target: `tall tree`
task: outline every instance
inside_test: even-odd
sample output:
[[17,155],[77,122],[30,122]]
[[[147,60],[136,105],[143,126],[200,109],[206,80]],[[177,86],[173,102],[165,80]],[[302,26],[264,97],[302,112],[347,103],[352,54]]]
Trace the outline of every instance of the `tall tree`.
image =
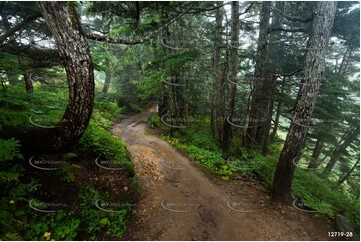
[[336,163],[340,158],[346,151],[347,149],[358,135],[359,131],[356,127],[353,127],[348,130],[347,131],[339,145],[334,149],[332,153],[331,158],[328,162],[324,170],[323,169],[323,173],[328,174],[331,172],[334,167]]
[[268,106],[270,102],[270,97],[266,95],[266,94],[271,86],[269,75],[270,73],[266,71],[267,56],[268,46],[267,42],[268,38],[269,22],[270,18],[271,2],[267,1],[262,2],[262,7],[260,17],[259,33],[256,57],[256,63],[253,82],[252,85],[252,97],[250,107],[249,121],[248,125],[246,141],[246,145],[250,148],[256,143],[261,145],[263,141],[266,130],[267,123],[265,122],[268,112]]
[[[232,84],[230,95],[230,99],[228,107],[228,114],[231,119],[234,114],[236,94],[237,88],[236,84],[238,80],[237,76],[238,70],[238,60],[239,38],[239,31],[240,27],[239,14],[239,1],[232,1],[231,34],[230,58],[230,72],[229,79],[235,84]],[[227,150],[229,146],[231,140],[232,132],[232,126],[227,120],[223,120],[223,132],[222,149]]]
[[69,102],[66,109],[59,126],[57,128],[57,135],[51,138],[50,142],[52,147],[56,149],[60,149],[69,146],[78,140],[84,132],[89,122],[93,110],[94,94],[94,80],[93,65],[87,40],[80,24],[79,16],[76,11],[74,2],[37,2],[40,8],[48,26],[55,38],[59,53],[66,70],[69,92]]
[[314,10],[314,18],[310,35],[307,46],[306,60],[300,89],[297,97],[290,129],[287,135],[282,152],[281,152],[274,178],[273,189],[273,199],[287,204],[291,204],[293,199],[291,192],[291,188],[295,167],[295,162],[298,162],[308,129],[313,110],[318,93],[325,56],[329,41],[336,11],[337,2],[316,2]]
[[[222,7],[218,7],[214,13],[216,13],[214,42],[213,59],[213,88],[212,99],[211,122],[211,127],[213,136],[216,136],[218,129],[219,123],[218,123],[220,112],[221,106],[220,102],[222,98],[221,95],[221,90],[224,85],[222,72],[221,59],[221,49],[223,46],[223,42],[222,38],[223,32],[223,23],[222,25],[224,11]],[[215,3],[218,6],[223,6],[223,1],[219,1]]]

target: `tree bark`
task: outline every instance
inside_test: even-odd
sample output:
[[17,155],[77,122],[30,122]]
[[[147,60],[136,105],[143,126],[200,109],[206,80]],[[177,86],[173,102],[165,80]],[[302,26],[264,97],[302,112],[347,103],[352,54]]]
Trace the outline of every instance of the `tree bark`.
[[[104,85],[102,91],[104,93],[108,93],[112,77],[112,74],[110,70],[106,70],[105,74],[105,78]],[[106,60],[105,65],[108,67],[110,64],[109,60]]]
[[360,157],[355,163],[351,169],[349,170],[345,176],[339,179],[338,184],[340,185],[350,177],[352,173],[356,168],[360,161]]
[[[274,141],[278,131],[279,121],[281,114],[281,112],[283,101],[284,100],[278,99],[277,103],[275,119],[273,128],[270,136],[270,141],[272,142]],[[280,93],[281,97],[282,96],[284,92],[286,80],[287,77],[283,76]]]
[[262,2],[262,7],[260,15],[259,35],[258,40],[257,52],[256,57],[256,63],[253,82],[252,87],[252,97],[251,101],[249,119],[247,131],[246,141],[246,145],[248,148],[252,148],[254,144],[262,144],[264,136],[265,130],[267,111],[267,107],[270,101],[269,97],[265,97],[265,89],[269,88],[268,77],[269,72],[265,71],[267,60],[266,55],[267,57],[268,46],[267,42],[271,7],[271,2]]
[[[232,82],[237,83],[238,79],[237,77],[238,69],[238,59],[239,37],[239,31],[240,27],[239,16],[239,1],[232,1],[231,34],[230,60],[230,73],[229,77]],[[228,150],[231,139],[232,133],[232,129],[231,125],[227,120],[223,120],[223,138],[221,146],[224,151]],[[231,120],[234,113],[235,103],[235,99],[237,87],[235,83],[231,88],[230,99],[228,107],[229,112],[228,114]]]
[[89,122],[92,113],[94,100],[94,69],[89,47],[86,37],[81,27],[79,17],[76,12],[74,2],[37,2],[40,8],[48,26],[54,37],[58,48],[59,54],[66,69],[69,92],[69,102],[61,121],[57,129],[57,135],[49,140],[50,145],[57,150],[67,147],[79,140],[84,132]]
[[18,60],[21,67],[22,70],[23,68],[23,76],[25,87],[26,92],[29,93],[33,92],[33,86],[29,72],[26,67],[26,64],[23,57],[20,56]]
[[308,166],[308,169],[316,169],[321,163],[321,161],[319,161],[319,157],[321,153],[324,143],[324,138],[321,134],[321,136],[319,136],[317,140],[314,148],[313,151],[311,158],[311,160]]
[[310,120],[316,100],[318,94],[326,51],[330,37],[335,15],[337,2],[317,2],[314,11],[314,19],[307,47],[306,61],[302,80],[302,84],[297,97],[290,129],[287,135],[283,149],[281,153],[274,177],[273,190],[273,199],[286,204],[292,204],[293,200],[291,192],[291,186],[295,168],[295,164],[299,159],[301,150],[304,145],[306,135],[308,131]]
[[[220,93],[222,84],[221,53],[221,48],[223,44],[222,35],[223,29],[222,25],[223,17],[223,7],[219,7],[216,11],[215,36],[214,42],[213,63],[213,89],[212,100],[211,121],[211,125],[213,137],[216,136],[219,124],[218,120],[219,118],[219,113],[221,97]],[[224,1],[217,1],[216,4],[218,6],[222,6]]]
[[346,150],[350,145],[352,142],[354,137],[355,131],[354,129],[349,129],[347,133],[346,132],[346,136],[343,141],[333,152],[330,160],[323,171],[324,174],[329,174],[332,170],[340,157]]

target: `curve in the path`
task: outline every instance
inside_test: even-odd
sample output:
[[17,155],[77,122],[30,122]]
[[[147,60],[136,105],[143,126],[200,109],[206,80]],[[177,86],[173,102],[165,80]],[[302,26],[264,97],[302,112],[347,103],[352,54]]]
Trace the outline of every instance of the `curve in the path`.
[[[308,215],[302,214],[289,208],[278,209],[273,207],[269,196],[252,190],[256,186],[246,185],[237,189],[235,193],[231,191],[228,186],[233,181],[223,182],[224,181],[214,182],[203,171],[166,142],[153,136],[145,134],[147,119],[152,113],[143,113],[126,117],[118,124],[114,126],[113,132],[127,144],[127,148],[135,165],[136,175],[141,185],[142,197],[134,212],[135,220],[131,225],[126,239],[133,240],[286,240],[325,240],[327,235],[324,228],[312,227],[318,223],[310,219]],[[292,214],[296,214],[299,218],[292,218]],[[290,225],[295,220],[296,224]]]

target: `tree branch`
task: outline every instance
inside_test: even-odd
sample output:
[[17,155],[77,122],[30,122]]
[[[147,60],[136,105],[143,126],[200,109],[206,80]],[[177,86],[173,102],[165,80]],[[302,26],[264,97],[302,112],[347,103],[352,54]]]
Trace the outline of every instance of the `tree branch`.
[[272,28],[267,32],[270,32],[268,33],[277,31],[288,32],[293,32],[291,33],[298,32],[307,32],[307,29],[302,28],[292,29],[287,29],[280,27],[278,28]]
[[186,14],[187,14],[189,9],[187,9],[187,10],[181,13],[166,24],[162,26],[155,31],[149,35],[142,39],[133,40],[117,39],[109,38],[106,36],[99,35],[94,33],[85,33],[85,34],[88,40],[89,39],[102,42],[107,42],[113,44],[118,44],[131,45],[142,44],[152,39],[153,38],[162,31],[167,28],[171,25],[176,21]]
[[308,17],[304,19],[296,17],[289,16],[287,15],[283,12],[274,7],[272,7],[272,10],[276,12],[282,17],[288,20],[293,21],[304,23],[307,23],[312,21],[313,20],[313,16]]
[[22,29],[29,23],[33,21],[39,17],[41,16],[38,14],[34,14],[36,15],[32,15],[25,17],[23,21],[17,24],[11,28],[7,29],[0,37],[0,43],[2,43],[7,38],[14,34],[16,32]]

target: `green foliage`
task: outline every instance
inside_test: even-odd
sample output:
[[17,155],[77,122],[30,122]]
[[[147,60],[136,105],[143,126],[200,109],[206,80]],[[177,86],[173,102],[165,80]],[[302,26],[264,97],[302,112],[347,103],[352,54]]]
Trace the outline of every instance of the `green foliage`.
[[73,169],[79,169],[80,167],[80,165],[76,164],[63,163],[57,170],[58,175],[62,181],[64,181],[68,183],[72,183],[74,182],[76,177],[75,176],[73,172]]
[[71,160],[77,157],[78,157],[78,155],[74,153],[70,152],[69,153],[65,153],[63,156],[63,159],[66,160]]
[[157,114],[153,114],[152,116],[148,118],[148,123],[150,128],[152,128],[159,127],[161,124],[160,118]]
[[8,140],[0,139],[0,162],[9,161],[14,159],[15,158],[21,159],[22,157],[22,156],[19,149],[21,145],[20,145],[18,141],[13,138]]
[[30,120],[35,124],[44,125],[55,125],[60,121],[65,109],[67,102],[67,91],[60,88],[41,88],[34,86],[34,93],[25,93],[22,86],[12,86],[1,93],[0,98],[0,125],[15,126],[21,126],[19,125],[29,126],[33,125]]
[[57,240],[55,241],[63,240],[67,241],[71,240],[75,240],[78,233],[77,231],[80,224],[80,220],[75,218],[74,217],[74,212],[68,212],[60,210],[55,213],[48,213],[44,216],[42,216],[40,220],[31,224],[31,228],[26,232],[25,237],[32,240]]
[[90,240],[97,240],[97,235],[100,230],[104,229],[108,235],[113,236],[120,238],[125,233],[126,229],[126,221],[125,219],[131,208],[131,206],[122,206],[122,209],[114,212],[106,212],[99,209],[95,206],[95,202],[103,199],[107,199],[108,195],[100,191],[92,186],[88,184],[81,191],[79,194],[81,201],[82,208],[81,215],[84,220],[87,224],[86,227],[86,231],[90,237]]
[[177,148],[177,149],[186,151],[191,159],[198,163],[207,169],[216,174],[222,176],[223,180],[228,180],[229,178],[235,170],[231,167],[228,166],[226,161],[224,160],[219,152],[212,151],[202,148],[200,148],[194,145],[189,145],[181,144],[178,139],[162,136],[161,138],[165,140]]
[[[344,214],[351,223],[355,229],[359,228],[359,202],[349,195],[334,181],[317,172],[308,171],[301,168],[296,168],[295,175],[292,185],[293,196],[296,198],[301,199],[307,204],[307,206],[316,210],[321,213],[325,214],[332,217],[339,213]],[[265,183],[270,190],[272,190],[273,183],[273,179],[277,164],[278,161],[277,156],[271,157],[266,157],[253,151],[253,155],[253,159],[260,164],[259,168],[252,171]],[[247,155],[248,157],[252,157],[252,156]]]
[[97,156],[101,156],[110,159],[114,159],[124,164],[126,169],[134,175],[134,169],[133,165],[128,156],[125,143],[113,135],[109,132],[98,125],[98,124],[91,121],[84,134],[79,142],[83,151],[90,151],[94,152]]
[[[7,240],[75,240],[75,239],[80,221],[74,218],[74,213],[60,210],[56,213],[47,213],[43,214],[29,208],[29,202],[38,191],[41,185],[38,181],[33,179],[28,183],[23,183],[18,179],[22,176],[23,168],[19,164],[11,167],[6,171],[2,171],[0,175],[1,179],[0,181],[2,189],[0,193],[1,197],[0,206],[1,204],[0,219],[0,240]],[[12,177],[8,176],[12,173]]]

